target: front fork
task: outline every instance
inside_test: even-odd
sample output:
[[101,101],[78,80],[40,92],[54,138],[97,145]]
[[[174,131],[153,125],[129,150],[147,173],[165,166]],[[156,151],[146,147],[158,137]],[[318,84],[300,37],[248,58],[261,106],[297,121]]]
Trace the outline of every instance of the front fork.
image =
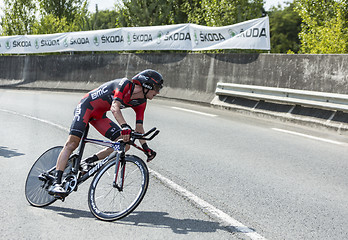
[[113,187],[118,189],[120,192],[123,191],[124,182],[125,172],[125,154],[122,150],[121,152],[118,152],[116,157],[115,170],[113,183]]

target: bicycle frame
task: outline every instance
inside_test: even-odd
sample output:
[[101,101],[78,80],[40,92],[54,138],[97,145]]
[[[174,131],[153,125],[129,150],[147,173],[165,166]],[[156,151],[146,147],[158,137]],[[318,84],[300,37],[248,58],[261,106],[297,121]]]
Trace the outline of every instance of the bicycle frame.
[[[135,140],[151,140],[160,132],[154,128],[145,133],[136,132],[132,130],[130,134],[130,139],[127,143],[120,140],[116,142],[87,138],[90,125],[88,125],[80,141],[77,151],[69,157],[67,165],[64,170],[63,174],[62,185],[66,193],[59,194],[55,194],[51,189],[56,180],[55,176],[56,172],[55,166],[58,158],[63,148],[62,146],[53,147],[44,152],[34,163],[28,175],[25,187],[25,194],[28,201],[31,205],[38,207],[48,206],[58,199],[64,201],[67,196],[74,191],[78,191],[78,186],[94,175],[89,191],[88,203],[91,211],[98,219],[112,221],[119,219],[126,216],[136,208],[142,200],[146,192],[149,181],[149,172],[145,162],[136,155],[125,155],[126,145],[131,145],[147,153],[145,150],[135,144]],[[85,148],[86,143],[91,143],[114,149],[110,155],[100,161],[86,172],[80,170],[80,164]],[[155,151],[148,155],[148,161],[151,161],[156,155]],[[110,205],[110,200],[114,203],[116,195],[120,203]],[[130,169],[129,174],[125,172],[126,166]],[[113,208],[104,211],[105,206]],[[128,181],[130,188],[126,187]],[[114,193],[109,195],[110,191]],[[133,186],[134,182],[135,188]]]
[[[77,153],[73,155],[69,158],[77,158],[73,162],[72,170],[72,174],[66,176],[64,180],[69,179],[65,182],[69,183],[66,187],[68,194],[77,189],[77,186],[81,184],[96,173],[111,159],[116,158],[116,165],[113,186],[120,191],[124,190],[123,189],[125,169],[125,145],[127,144],[122,141],[117,142],[87,138],[89,130],[89,125],[87,125],[84,133],[80,141]],[[101,161],[95,166],[86,173],[80,177],[78,176],[80,164],[83,154],[86,143],[90,143],[102,146],[107,147],[113,148],[114,150],[111,154]],[[151,140],[160,132],[154,128],[144,134],[132,132],[134,139],[127,143],[144,152],[146,152],[144,149],[138,146],[134,143],[135,139]],[[53,182],[54,178],[50,173],[55,169],[55,167],[47,171],[49,174],[44,176],[42,177],[50,178]],[[117,184],[117,180],[119,176],[119,168],[121,167],[121,176],[120,185]],[[152,133],[154,133],[148,138],[145,137]]]
[[[85,181],[90,177],[92,176],[111,159],[115,157],[116,157],[116,163],[118,167],[118,162],[123,159],[124,159],[124,156],[120,156],[124,153],[125,144],[122,142],[116,142],[87,138],[88,133],[89,129],[89,125],[88,124],[81,140],[80,143],[78,150],[78,157],[74,163],[74,165],[72,171],[75,176],[78,172],[78,171],[82,157],[86,143],[90,143],[102,146],[109,147],[113,148],[115,150],[109,156],[99,162],[96,166],[91,169],[81,177],[77,179],[77,185],[79,185]],[[116,182],[114,182],[114,187],[116,184]],[[116,172],[116,176],[117,178],[117,174]]]

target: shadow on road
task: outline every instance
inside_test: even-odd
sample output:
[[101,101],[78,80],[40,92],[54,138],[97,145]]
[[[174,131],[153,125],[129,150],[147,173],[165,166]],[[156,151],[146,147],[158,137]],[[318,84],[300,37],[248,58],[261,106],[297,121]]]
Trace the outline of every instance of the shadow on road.
[[25,154],[17,152],[17,149],[12,149],[12,150],[7,148],[7,147],[0,146],[0,157],[10,158],[20,156]]
[[145,227],[166,228],[170,228],[174,233],[181,234],[187,234],[191,232],[215,232],[219,230],[227,231],[232,233],[236,233],[240,232],[233,228],[228,228],[224,226],[217,222],[212,221],[208,221],[196,219],[179,219],[170,217],[168,213],[164,212],[134,212],[127,217],[115,222],[119,224],[126,224],[140,226]]
[[[240,231],[230,226],[224,226],[217,222],[212,221],[208,221],[196,219],[179,219],[170,217],[167,212],[150,212],[143,211],[139,212],[134,212],[128,216],[120,220],[111,223],[118,224],[133,225],[135,226],[153,228],[170,228],[174,233],[179,234],[187,234],[191,232],[215,232],[218,230],[220,230],[236,234],[241,232]],[[70,218],[76,219],[81,218],[94,218],[94,216],[88,211],[53,206],[49,206],[45,208],[51,210],[52,210],[63,216]]]
[[94,217],[90,211],[79,210],[77,209],[66,208],[54,206],[48,206],[44,208],[47,209],[57,212],[60,216],[61,215],[65,217],[76,219],[81,218],[94,218]]

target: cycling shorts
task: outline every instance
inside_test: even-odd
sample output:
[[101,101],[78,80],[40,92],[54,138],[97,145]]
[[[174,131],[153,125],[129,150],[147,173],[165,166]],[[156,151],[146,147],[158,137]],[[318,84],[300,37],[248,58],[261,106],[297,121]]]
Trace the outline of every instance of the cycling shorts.
[[82,104],[80,104],[76,107],[75,111],[74,118],[70,128],[70,135],[72,135],[76,136],[80,138],[82,137],[88,123],[91,123],[92,126],[96,128],[98,132],[99,132],[106,137],[111,140],[114,141],[120,136],[121,128],[114,122],[106,116],[105,112],[102,117],[95,118],[91,115],[92,111],[91,111],[86,107]]

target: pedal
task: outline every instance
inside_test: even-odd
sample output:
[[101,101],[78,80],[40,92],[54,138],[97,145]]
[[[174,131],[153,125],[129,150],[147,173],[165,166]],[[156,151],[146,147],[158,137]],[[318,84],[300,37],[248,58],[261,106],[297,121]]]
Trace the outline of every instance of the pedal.
[[46,176],[45,176],[42,174],[41,174],[38,176],[39,180],[44,181],[48,180],[47,179]]
[[55,178],[51,175],[47,173],[43,173],[38,176],[39,180],[44,181],[52,180],[51,181],[55,180]]
[[55,194],[54,197],[55,198],[58,200],[61,200],[63,203],[65,200],[65,196],[59,195],[60,194]]

